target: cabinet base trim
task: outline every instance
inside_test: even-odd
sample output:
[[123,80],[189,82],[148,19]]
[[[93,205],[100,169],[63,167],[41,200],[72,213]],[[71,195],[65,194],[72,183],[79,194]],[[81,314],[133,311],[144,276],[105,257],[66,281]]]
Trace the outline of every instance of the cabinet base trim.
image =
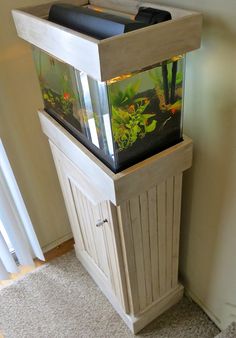
[[90,275],[110,302],[119,315],[124,320],[126,324],[134,334],[138,333],[142,329],[172,306],[179,302],[183,295],[183,286],[180,284],[175,288],[170,291],[165,295],[155,302],[145,310],[135,316],[126,314],[117,300],[112,289],[108,287],[106,278],[93,262],[92,260],[88,259],[87,255],[84,255],[75,245],[75,249],[76,255],[79,260],[86,270]]
[[175,288],[173,289],[154,303],[141,313],[136,316],[137,317],[132,317],[132,325],[131,329],[134,334],[138,333],[138,332],[171,307],[179,302],[183,296],[183,292],[184,290],[183,286],[180,284]]

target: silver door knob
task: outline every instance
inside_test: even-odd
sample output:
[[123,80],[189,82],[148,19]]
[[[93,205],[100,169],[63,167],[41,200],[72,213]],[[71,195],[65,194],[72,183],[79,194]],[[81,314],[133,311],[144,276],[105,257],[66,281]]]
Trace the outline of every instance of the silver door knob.
[[96,227],[100,227],[103,226],[104,223],[108,223],[108,220],[106,219],[102,220],[98,220],[96,224]]

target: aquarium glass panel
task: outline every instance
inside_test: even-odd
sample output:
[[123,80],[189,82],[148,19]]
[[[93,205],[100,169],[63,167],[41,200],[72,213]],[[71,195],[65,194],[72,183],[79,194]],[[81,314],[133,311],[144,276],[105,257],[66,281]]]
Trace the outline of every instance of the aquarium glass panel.
[[52,57],[38,49],[33,47],[33,54],[37,71],[43,98],[44,104],[46,109],[52,112],[56,112],[63,120],[69,121],[73,121],[77,128],[80,128],[80,121],[77,112],[80,105],[80,102],[77,90],[75,75],[72,67]]
[[178,142],[182,139],[182,118],[184,69],[183,64],[183,57],[179,56],[160,64],[153,68],[139,72],[118,77],[107,82],[111,117],[112,131],[115,147],[115,157],[122,168],[128,160],[131,163],[153,154]]
[[182,137],[182,118],[183,96],[184,64],[182,55],[145,70],[120,76],[105,82],[100,82],[90,77],[86,74],[34,47],[33,53],[43,98],[45,110],[78,139],[115,172],[119,171],[181,141]]
[[100,82],[93,79],[83,72],[75,69],[71,66],[54,58],[36,47],[33,47],[33,54],[44,102],[45,110],[55,118],[75,136],[87,146],[92,148],[95,153],[99,151],[105,162],[114,163],[114,152],[109,113],[109,109],[107,93],[107,87],[105,82]]

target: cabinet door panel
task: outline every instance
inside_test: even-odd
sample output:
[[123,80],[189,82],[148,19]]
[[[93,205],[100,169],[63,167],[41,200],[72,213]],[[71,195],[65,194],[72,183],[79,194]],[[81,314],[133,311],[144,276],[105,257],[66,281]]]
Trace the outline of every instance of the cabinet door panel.
[[82,194],[78,187],[74,183],[73,188],[73,192],[75,204],[79,221],[79,225],[81,229],[81,233],[86,233],[86,244],[84,248],[97,265],[108,278],[109,276],[109,271],[107,255],[105,243],[104,232],[103,226],[97,228],[96,224],[101,220],[102,216],[100,212],[100,206],[99,204],[95,206]]
[[98,192],[92,187],[85,193],[84,175],[74,165],[54,144],[50,143],[66,205],[76,245],[76,249],[83,258],[83,264],[86,265],[86,260],[89,265],[93,264],[93,271],[99,268],[98,274],[103,276],[103,281],[116,297],[118,301],[127,314],[129,311],[129,307],[127,299],[126,288],[119,233],[116,207],[109,201],[99,201],[98,197]]

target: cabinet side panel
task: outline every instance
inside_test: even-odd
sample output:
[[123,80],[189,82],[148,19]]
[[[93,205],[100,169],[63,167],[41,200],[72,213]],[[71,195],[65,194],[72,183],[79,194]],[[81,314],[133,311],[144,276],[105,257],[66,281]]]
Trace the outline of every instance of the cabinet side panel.
[[138,313],[140,309],[139,304],[138,294],[137,275],[135,258],[135,254],[133,238],[131,224],[129,209],[129,202],[123,202],[118,208],[118,216],[119,230],[120,232],[123,257],[125,268],[126,280],[128,292],[128,296],[130,309],[131,313]]
[[141,215],[140,200],[138,195],[137,197],[130,199],[129,204],[129,210],[131,222],[131,228],[134,246],[136,271],[138,287],[139,306],[141,312],[146,306],[146,295],[145,278],[144,257],[143,242],[143,238],[141,222]]
[[143,248],[144,268],[145,278],[146,298],[146,305],[152,303],[152,270],[151,263],[150,242],[150,226],[149,222],[148,201],[148,192],[143,192],[145,193],[140,194],[139,198],[140,206],[141,222],[143,241]]
[[173,244],[172,251],[172,288],[174,288],[178,283],[178,277],[179,255],[179,247],[180,225],[181,206],[182,186],[182,173],[180,174],[175,176],[174,179],[174,194],[173,225],[173,239],[172,246]]
[[166,184],[166,241],[167,239],[166,246],[166,286],[167,290],[171,289],[172,277],[172,252],[173,226],[173,215],[174,197],[173,193],[174,185],[174,179],[175,178],[171,177],[167,179]]
[[121,214],[120,227],[124,260],[126,267],[126,274],[129,298],[133,314],[136,316],[148,309],[178,286],[178,266],[179,244],[179,233],[182,179],[182,173],[175,176],[171,176],[165,180],[124,203],[118,208]]
[[155,185],[154,187],[148,190],[148,208],[150,227],[150,261],[152,273],[152,301],[154,301],[158,298],[160,294],[159,277],[159,260],[158,243],[158,239],[157,208],[157,189]]
[[160,292],[160,296],[164,295],[167,290],[166,289],[166,275],[167,261],[166,256],[167,254],[166,245],[167,247],[166,229],[167,212],[166,207],[166,182],[162,182],[157,188],[157,198],[158,220],[158,233],[159,265],[159,270]]

